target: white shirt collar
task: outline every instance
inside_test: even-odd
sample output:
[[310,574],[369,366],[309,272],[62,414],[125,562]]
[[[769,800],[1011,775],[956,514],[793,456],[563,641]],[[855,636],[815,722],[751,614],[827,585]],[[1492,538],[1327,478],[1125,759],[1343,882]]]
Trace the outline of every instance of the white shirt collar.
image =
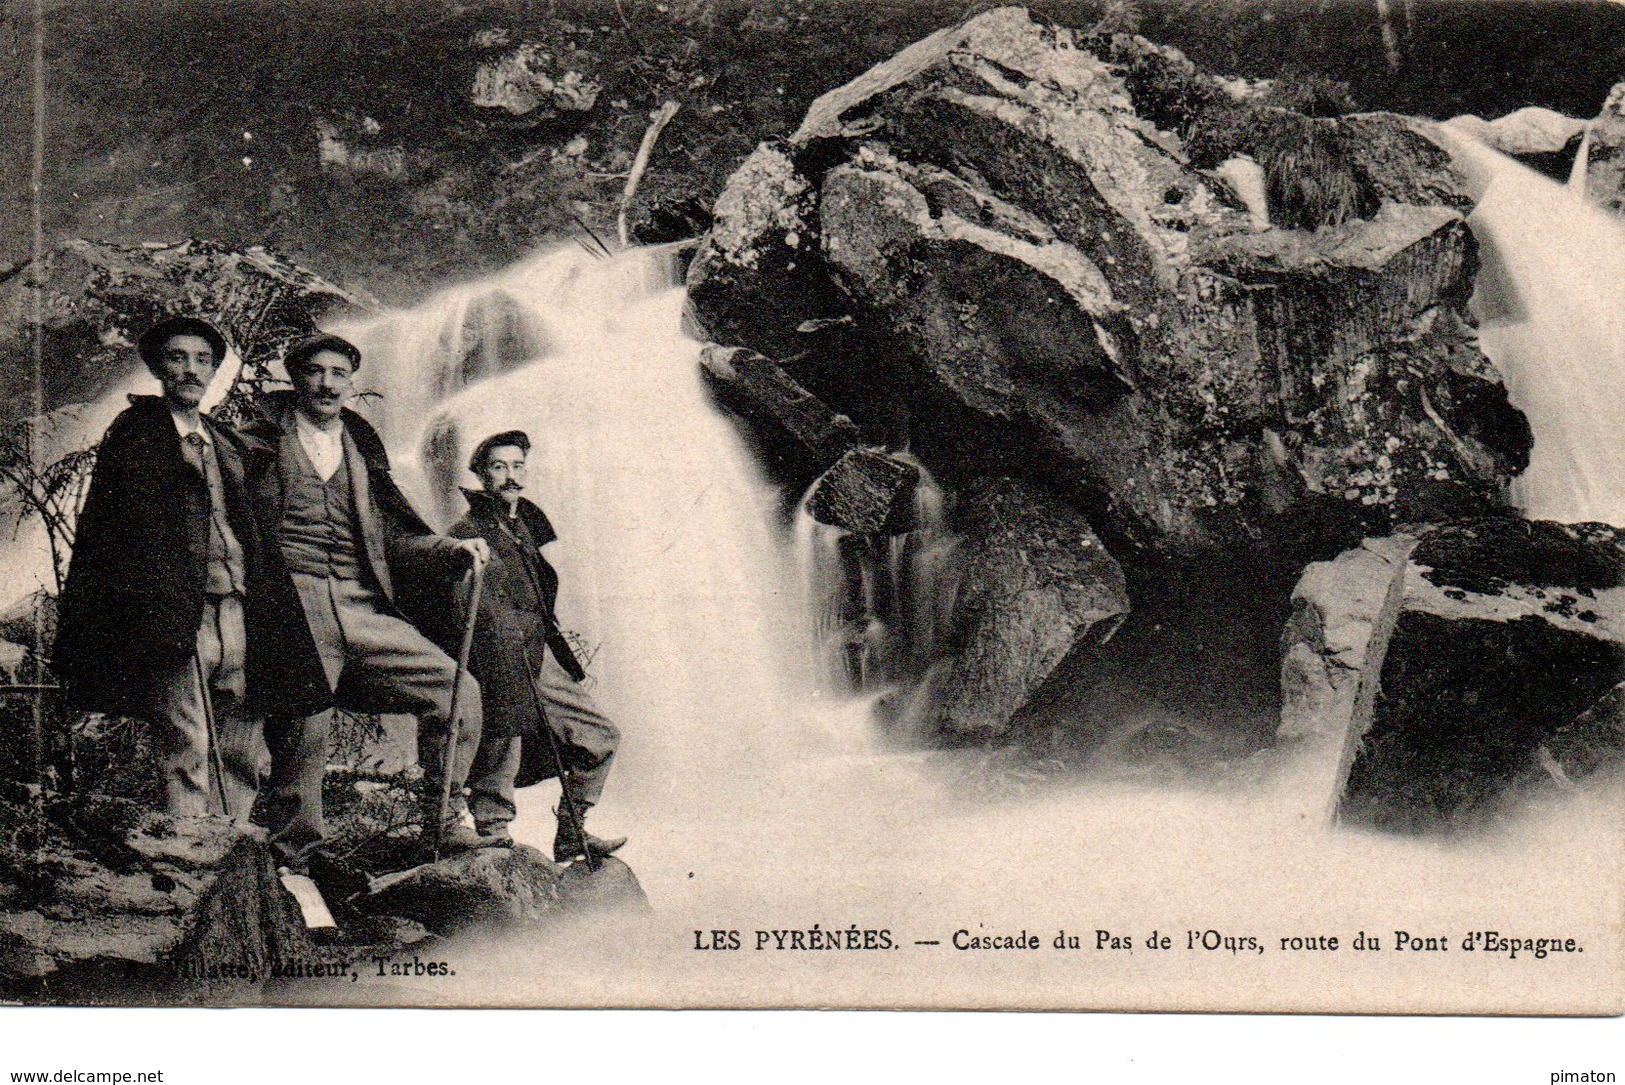
[[326,431],[316,425],[296,410],[294,415],[297,438],[320,478],[325,482],[336,472],[343,460],[342,420]]
[[198,433],[206,444],[213,444],[213,439],[206,426],[202,424],[201,416],[189,418],[179,412],[171,410],[170,415],[178,433],[183,439],[190,434]]
[[337,446],[341,444],[342,422],[337,422],[328,429],[321,428],[297,410],[294,415],[297,432],[301,440],[311,442],[323,446]]

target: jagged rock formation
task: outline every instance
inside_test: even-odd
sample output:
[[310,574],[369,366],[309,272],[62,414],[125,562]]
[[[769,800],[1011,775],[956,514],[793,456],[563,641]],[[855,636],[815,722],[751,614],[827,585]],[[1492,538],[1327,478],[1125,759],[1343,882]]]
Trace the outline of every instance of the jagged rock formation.
[[858,534],[877,535],[899,535],[915,529],[912,501],[921,475],[915,466],[884,453],[868,449],[856,449],[846,453],[819,480],[809,494],[807,504],[808,512],[820,522]]
[[580,69],[594,59],[563,35],[547,42],[526,41],[509,47],[509,33],[496,28],[476,36],[475,47],[488,53],[475,67],[470,98],[472,105],[487,110],[502,110],[517,123],[536,124],[555,120],[564,114],[589,112],[596,104],[604,85]]
[[1618,215],[1625,216],[1625,81],[1612,88],[1598,116],[1588,127],[1587,166],[1585,184],[1586,197],[1596,204]]
[[81,1001],[142,1000],[166,985],[163,965],[181,942],[189,916],[215,880],[215,869],[240,837],[223,818],[173,819],[122,799],[92,798],[41,809],[37,820],[23,806],[0,802],[0,819],[6,823],[7,843],[0,851],[0,988],[9,996]]
[[1409,535],[1374,540],[1306,570],[1293,596],[1294,612],[1284,637],[1282,740],[1302,756],[1308,792],[1324,804],[1310,813],[1394,829],[1430,827],[1494,809],[1506,786],[1533,778],[1566,786],[1619,762],[1625,751],[1617,686],[1625,667],[1625,536],[1615,528],[1495,518],[1430,527]]
[[289,342],[314,332],[316,319],[329,312],[367,303],[316,275],[259,247],[236,251],[212,242],[199,240],[135,246],[76,239],[47,255],[39,264],[25,263],[0,283],[0,417],[18,419],[33,413],[32,382],[36,296],[42,307],[38,324],[41,340],[44,411],[94,399],[140,366],[132,347],[139,334],[160,315],[173,312],[204,316],[220,326],[244,362],[244,382],[261,379]]
[[[223,818],[173,819],[128,800],[92,797],[49,802],[36,819],[23,806],[0,802],[0,995],[31,1002],[224,1004],[275,1001],[291,986],[349,976],[358,962],[425,950],[439,938],[473,930],[525,928],[544,936],[550,925],[591,917],[648,912],[648,901],[629,867],[610,857],[595,874],[581,864],[559,865],[527,846],[461,855],[375,879],[372,891],[351,900],[327,899],[339,927],[307,931],[299,906],[280,880],[278,860],[260,830],[241,831]],[[340,838],[352,836],[354,811],[340,811],[333,826]]]
[[[1404,522],[1478,513],[1500,506],[1505,482],[1527,462],[1528,436],[1463,320],[1477,258],[1447,154],[1410,121],[1389,115],[1313,118],[1238,103],[1176,53],[1127,36],[1085,39],[1006,7],[932,35],[814,103],[796,134],[758,149],[731,178],[688,279],[696,310],[713,340],[778,358],[831,407],[909,444],[938,476],[1010,473],[1044,483],[1079,505],[1108,540],[1165,553],[1244,552],[1298,535],[1346,543]],[[1341,221],[1336,227],[1256,231],[1230,191],[1196,164],[1256,153],[1270,182],[1272,221]]]
[[1007,477],[976,481],[962,494],[957,526],[963,537],[964,558],[956,605],[953,659],[936,698],[936,729],[949,734],[986,740],[1006,736],[1020,712],[1042,689],[1051,674],[1075,645],[1106,640],[1130,608],[1123,572],[1078,512],[1039,490]]

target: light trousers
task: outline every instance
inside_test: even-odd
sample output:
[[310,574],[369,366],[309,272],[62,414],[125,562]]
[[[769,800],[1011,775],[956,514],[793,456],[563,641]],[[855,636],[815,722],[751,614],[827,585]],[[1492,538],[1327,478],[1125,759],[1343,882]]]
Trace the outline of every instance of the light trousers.
[[[206,598],[193,655],[158,678],[148,721],[154,728],[169,813],[179,818],[229,812],[221,804],[220,789],[232,818],[246,824],[268,761],[260,720],[246,712],[245,632],[242,596],[228,595]],[[224,772],[219,790],[211,786],[211,763],[208,714],[212,707],[218,755]]]
[[[620,729],[602,713],[584,686],[572,680],[548,650],[536,678],[536,690],[558,742],[577,800],[586,805],[596,804],[602,794],[620,739]],[[515,783],[521,762],[522,746],[520,737],[496,737],[491,741],[482,741],[469,774],[469,806],[476,825],[482,834],[503,836],[516,814]],[[523,741],[538,743],[550,765],[552,756],[546,736],[537,732]]]
[[[479,685],[464,671],[455,721],[452,717],[452,684],[457,671],[455,662],[412,625],[394,613],[383,595],[359,581],[294,574],[293,580],[337,707],[354,711],[411,713],[419,719],[418,749],[429,795],[438,796],[448,773],[445,758],[449,728],[455,728],[454,754],[449,768],[451,800],[447,821],[459,821],[466,807],[462,789],[479,743],[481,720]],[[325,710],[299,720],[268,720],[266,729],[272,756],[269,813],[273,844],[284,858],[299,864],[322,845],[326,835],[321,789],[331,743],[333,712]]]

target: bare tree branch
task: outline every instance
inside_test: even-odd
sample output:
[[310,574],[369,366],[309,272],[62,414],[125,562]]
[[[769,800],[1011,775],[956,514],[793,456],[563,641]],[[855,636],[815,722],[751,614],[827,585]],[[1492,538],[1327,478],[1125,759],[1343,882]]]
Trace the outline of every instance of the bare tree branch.
[[655,143],[664,128],[679,109],[679,103],[674,100],[666,100],[655,114],[642,139],[625,186],[617,222],[619,242],[623,248],[630,247],[631,243],[628,221],[628,213],[638,185],[647,167],[649,158]]

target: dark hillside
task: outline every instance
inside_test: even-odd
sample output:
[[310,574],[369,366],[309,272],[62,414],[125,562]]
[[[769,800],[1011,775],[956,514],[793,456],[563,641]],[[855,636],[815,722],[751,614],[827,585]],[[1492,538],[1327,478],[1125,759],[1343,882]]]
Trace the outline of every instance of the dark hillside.
[[[985,0],[894,0],[840,3],[809,0],[518,0],[485,4],[316,0],[89,0],[50,5],[46,20],[45,243],[73,235],[132,241],[207,235],[233,245],[265,244],[391,301],[417,296],[433,285],[501,265],[546,240],[591,230],[612,236],[625,178],[653,110],[669,99],[681,107],[656,145],[630,218],[638,236],[652,240],[698,233],[724,177],[757,142],[792,130],[810,100],[933,30],[994,4]],[[1589,116],[1625,69],[1625,8],[1612,3],[1395,3],[1397,68],[1389,69],[1375,4],[1366,0],[1238,3],[1198,0],[1095,3],[1059,0],[1030,5],[1037,15],[1071,26],[1112,25],[1181,47],[1204,69],[1253,77],[1314,73],[1347,82],[1360,109],[1390,108],[1440,117],[1468,111],[1494,116],[1531,103]],[[30,15],[12,3],[0,35],[5,100],[18,103],[0,122],[0,268],[28,252]],[[526,46],[540,50],[552,77],[572,73],[589,92],[570,109],[539,108],[523,115],[472,103],[475,72]],[[323,163],[323,136],[343,161]]]

